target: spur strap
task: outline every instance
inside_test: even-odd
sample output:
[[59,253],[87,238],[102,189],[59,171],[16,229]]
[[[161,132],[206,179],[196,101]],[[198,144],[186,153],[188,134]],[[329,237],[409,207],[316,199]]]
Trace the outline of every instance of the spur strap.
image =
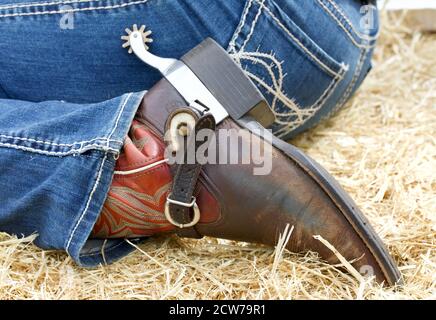
[[[171,223],[179,228],[177,232],[180,236],[194,238],[202,238],[195,228],[200,219],[200,209],[198,208],[194,194],[200,174],[202,166],[198,161],[197,156],[197,150],[206,143],[209,144],[212,138],[211,134],[206,137],[207,141],[197,141],[196,137],[200,130],[208,129],[211,133],[215,131],[216,125],[213,115],[209,113],[199,116],[197,112],[189,108],[178,110],[175,114],[186,112],[192,115],[197,115],[194,130],[187,135],[186,140],[186,146],[183,151],[183,162],[177,165],[176,173],[174,174],[172,187],[168,195],[165,207],[165,214],[167,218]],[[170,123],[173,117],[170,114],[169,121]]]

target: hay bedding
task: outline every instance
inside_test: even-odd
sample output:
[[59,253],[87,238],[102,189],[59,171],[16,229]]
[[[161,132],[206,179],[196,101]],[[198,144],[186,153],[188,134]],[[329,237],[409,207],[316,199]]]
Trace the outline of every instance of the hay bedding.
[[[246,299],[376,299],[395,298],[436,299],[436,35],[422,34],[410,31],[402,18],[384,17],[384,26],[376,55],[375,68],[355,98],[337,115],[294,141],[329,170],[352,196],[374,225],[398,263],[405,279],[405,287],[385,289],[372,282],[341,271],[338,267],[325,264],[313,253],[302,255],[292,254],[278,246],[277,250],[260,246],[213,239],[189,240],[173,237],[154,240],[140,246],[135,253],[112,265],[91,270],[78,268],[66,254],[57,252],[44,252],[31,244],[32,237],[20,240],[5,234],[0,234],[0,299],[24,299],[170,299],[179,298]],[[281,240],[286,241],[287,233]]]

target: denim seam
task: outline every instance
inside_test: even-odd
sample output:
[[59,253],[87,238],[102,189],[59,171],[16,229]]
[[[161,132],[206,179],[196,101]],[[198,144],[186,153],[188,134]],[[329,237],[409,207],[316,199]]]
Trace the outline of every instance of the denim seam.
[[261,0],[262,2],[260,3],[256,0],[259,4],[259,8],[257,13],[253,21],[249,32],[246,39],[245,40],[240,49],[240,51],[242,51],[243,52],[245,47],[250,40],[252,36],[256,26],[259,18],[262,13],[262,8],[263,10],[265,0]]
[[79,12],[82,11],[87,11],[108,10],[122,8],[135,5],[144,4],[148,2],[150,0],[138,0],[140,1],[135,1],[124,3],[117,5],[105,6],[95,7],[79,8],[63,10],[42,11],[36,12],[17,13],[5,14],[0,15],[0,18],[5,18],[23,16],[47,15],[59,14]]
[[338,83],[342,81],[344,77],[346,72],[348,71],[349,67],[348,65],[343,65],[338,75],[333,80],[320,97],[310,108],[310,109],[317,108],[318,105],[323,105],[326,99],[325,97],[330,95],[333,90],[335,89],[338,84]]
[[245,25],[247,16],[253,3],[253,0],[249,0],[246,6],[242,15],[242,17],[238,26],[231,40],[227,49],[228,53],[236,53],[236,47],[235,49],[236,44],[236,40],[238,39],[240,34],[242,30]]
[[[120,104],[118,114],[112,129],[107,138],[101,138],[103,137],[95,138],[90,140],[75,142],[71,144],[57,143],[49,141],[39,140],[33,138],[17,137],[5,135],[0,135],[0,138],[19,140],[30,142],[42,145],[46,145],[63,148],[68,147],[72,147],[70,150],[64,151],[49,151],[21,145],[14,143],[0,142],[0,147],[8,147],[16,149],[45,155],[56,156],[64,156],[84,153],[86,151],[94,149],[106,152],[111,152],[115,154],[119,154],[119,148],[123,143],[123,141],[111,139],[117,128],[125,107],[132,96],[132,93],[129,93]],[[111,144],[116,144],[116,146],[111,146]],[[73,147],[78,145],[78,148]]]
[[280,21],[268,7],[264,5],[264,2],[260,3],[259,0],[253,0],[255,1],[261,6],[263,6],[265,10],[272,18],[278,25],[278,26],[284,30],[286,34],[293,39],[298,46],[303,49],[304,53],[305,52],[327,72],[333,76],[337,76],[339,72],[336,72],[333,70],[323,62],[310,51],[307,47],[303,45],[299,39]]
[[4,143],[0,142],[0,147],[11,148],[35,153],[44,155],[55,156],[66,156],[70,155],[79,154],[91,150],[97,150],[107,152],[112,152],[116,154],[120,151],[117,147],[117,149],[110,147],[97,144],[91,144],[84,147],[83,146],[79,149],[74,149],[67,151],[63,152],[49,151],[42,150],[9,143]]
[[117,117],[114,124],[113,128],[109,134],[107,138],[107,147],[109,147],[111,139],[117,128],[122,115],[127,103],[130,99],[132,97],[133,93],[129,93],[124,99],[121,105],[120,106]]
[[343,97],[341,100],[340,104],[346,103],[345,102],[345,100],[347,100],[351,93],[360,75],[365,59],[367,50],[366,49],[362,49],[361,52],[358,65],[357,64],[356,70],[354,74],[353,79]]
[[350,84],[347,89],[344,93],[341,99],[335,108],[334,107],[330,113],[330,114],[334,113],[336,110],[342,108],[342,107],[346,102],[350,96],[352,91],[353,90],[362,70],[365,60],[368,49],[361,49],[359,58],[358,63],[356,67],[356,69],[353,75],[353,78]]
[[[100,181],[106,160],[108,157],[108,152],[106,152],[103,159],[97,176],[96,181],[89,195],[88,200],[85,207],[83,211],[71,233],[66,245],[66,251],[68,252],[73,238],[78,228],[86,214],[87,213],[94,194],[100,182]],[[129,101],[133,94],[129,93],[124,99],[121,105],[120,105],[118,113],[113,128],[109,134],[107,141],[107,146],[108,148],[110,143],[109,141],[117,129],[119,122],[124,111],[128,101]]]
[[83,219],[88,211],[90,205],[96,190],[100,182],[104,167],[108,154],[109,153],[105,153],[105,154],[100,165],[99,171],[98,171],[96,179],[92,189],[90,193],[84,209],[82,213],[76,223],[68,239],[66,246],[66,251],[71,255],[72,255],[69,251],[70,246],[76,232]]
[[[106,137],[100,137],[88,140],[74,142],[69,144],[65,143],[57,143],[49,141],[40,140],[33,138],[27,138],[23,137],[0,134],[0,138],[19,140],[31,142],[39,144],[44,144],[63,147],[71,147],[77,145],[81,145],[89,143],[96,141],[98,144],[99,140],[103,140],[103,142],[107,142],[108,138]],[[123,145],[123,141],[116,140],[114,139],[110,139],[110,142],[118,143]]]
[[43,2],[34,2],[15,4],[10,4],[0,5],[0,10],[7,9],[25,8],[29,8],[41,6],[45,6],[62,5],[66,4],[83,3],[97,2],[102,0],[66,0],[64,1]]
[[343,29],[354,45],[359,48],[370,48],[375,47],[375,44],[372,45],[368,44],[366,45],[358,43],[351,33],[343,24],[339,19],[322,1],[323,0],[317,0],[317,1],[326,13],[332,17],[340,28]]

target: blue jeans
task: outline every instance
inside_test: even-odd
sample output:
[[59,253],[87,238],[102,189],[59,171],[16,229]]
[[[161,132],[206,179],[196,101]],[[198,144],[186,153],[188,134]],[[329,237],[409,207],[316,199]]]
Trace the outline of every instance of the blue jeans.
[[378,28],[377,15],[372,12],[372,29],[363,28],[361,6],[364,1],[352,0],[227,0],[100,0],[41,0],[29,3],[24,0],[10,0],[0,6],[0,231],[18,235],[39,234],[34,243],[43,248],[66,250],[79,265],[90,266],[119,259],[133,248],[123,240],[89,240],[89,235],[104,203],[111,182],[115,162],[137,108],[144,94],[161,76],[121,48],[120,37],[128,26],[144,24],[153,31],[152,52],[158,55],[179,58],[209,35],[222,45],[243,68],[268,99],[276,115],[275,134],[287,139],[312,126],[344,104],[359,86],[371,67],[370,61]]

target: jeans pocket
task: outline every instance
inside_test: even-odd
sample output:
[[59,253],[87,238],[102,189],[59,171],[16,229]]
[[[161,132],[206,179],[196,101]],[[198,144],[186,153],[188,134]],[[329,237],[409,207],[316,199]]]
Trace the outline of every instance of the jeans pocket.
[[[347,71],[347,66],[343,63],[337,61],[328,54],[318,45],[272,0],[248,0],[240,23],[229,46],[229,52],[244,69],[248,75],[259,88],[270,103],[277,120],[272,128],[275,134],[283,138],[298,127],[302,126],[320,110],[338,86]],[[309,23],[316,23],[316,18],[307,21]]]

